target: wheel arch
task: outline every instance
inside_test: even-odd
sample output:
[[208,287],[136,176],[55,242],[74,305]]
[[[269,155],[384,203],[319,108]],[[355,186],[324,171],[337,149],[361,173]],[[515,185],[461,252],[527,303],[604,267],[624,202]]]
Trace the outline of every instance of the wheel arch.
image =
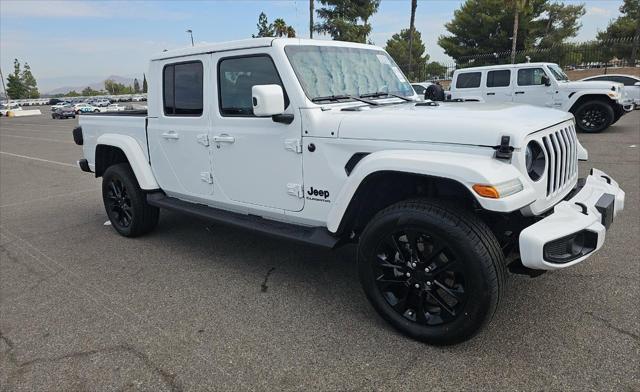
[[100,177],[109,166],[120,163],[128,162],[142,190],[149,190],[160,189],[151,169],[150,164],[145,155],[141,147],[135,139],[129,136],[114,134],[102,134],[97,140],[95,155],[95,173],[96,177]]
[[535,191],[525,183],[521,192],[502,199],[489,199],[475,195],[471,189],[474,184],[497,184],[523,177],[513,165],[493,159],[491,156],[435,151],[380,151],[364,157],[355,167],[339,193],[327,218],[327,227],[330,232],[345,235],[364,226],[378,211],[394,203],[411,198],[424,197],[454,199],[470,207],[480,207],[489,211],[508,212],[517,210],[535,200]]
[[596,100],[601,101],[609,105],[615,110],[617,103],[609,97],[601,93],[593,93],[586,92],[582,93],[577,93],[572,96],[572,100],[570,101],[568,111],[575,115],[575,112],[579,106],[588,101]]

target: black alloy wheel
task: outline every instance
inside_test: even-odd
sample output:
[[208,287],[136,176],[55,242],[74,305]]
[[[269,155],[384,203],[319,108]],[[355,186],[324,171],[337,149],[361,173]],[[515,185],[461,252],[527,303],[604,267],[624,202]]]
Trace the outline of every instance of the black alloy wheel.
[[122,228],[128,228],[131,224],[134,217],[131,200],[127,190],[120,177],[113,176],[110,180],[107,186],[108,190],[106,194],[105,205],[110,217]]
[[358,248],[358,270],[360,281],[367,298],[376,311],[397,330],[412,338],[429,344],[442,345],[454,344],[469,339],[491,320],[497,308],[504,283],[505,267],[503,254],[499,244],[490,228],[475,215],[461,206],[438,200],[416,199],[399,202],[377,213],[369,222],[360,236]]
[[455,319],[459,314],[466,300],[465,281],[465,273],[457,255],[445,242],[426,232],[422,228],[416,227],[392,232],[382,241],[375,252],[376,258],[372,266],[376,279],[376,285],[389,305],[406,319],[421,325],[433,326],[445,324]]
[[575,114],[577,127],[582,131],[588,133],[597,133],[602,131],[611,125],[614,121],[615,114],[613,108],[607,103],[600,101],[589,101],[582,105],[577,109]]
[[146,200],[146,193],[141,189],[131,168],[128,163],[119,163],[108,167],[103,174],[102,192],[105,209],[114,229],[120,234],[126,237],[136,237],[150,232],[157,224],[159,217],[159,209],[148,204]]

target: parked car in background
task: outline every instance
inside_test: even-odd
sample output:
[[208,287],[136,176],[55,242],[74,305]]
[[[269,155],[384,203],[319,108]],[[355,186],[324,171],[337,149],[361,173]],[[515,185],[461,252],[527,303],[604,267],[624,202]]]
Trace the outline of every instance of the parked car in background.
[[434,83],[428,82],[417,82],[411,84],[417,94],[423,99],[424,99],[426,90],[429,86],[433,84]]
[[99,107],[107,107],[112,103],[107,99],[99,99],[94,101],[93,105]]
[[580,81],[607,81],[621,83],[624,85],[623,92],[623,96],[628,100],[633,102],[636,109],[640,108],[640,77],[630,75],[618,74],[608,74],[606,75],[602,75],[594,76],[582,79]]
[[0,105],[0,116],[7,116],[9,111],[17,111],[22,110],[22,108],[19,104],[15,103],[11,103],[9,104],[4,104]]
[[466,68],[454,71],[451,87],[451,98],[467,100],[473,99],[484,102],[514,102],[558,109],[572,113],[575,117],[577,127],[581,132],[596,133],[605,130],[634,106],[625,100],[622,94],[623,84],[607,81],[569,81],[568,77],[556,63],[523,63]]
[[74,105],[74,107],[76,114],[84,113],[99,112],[100,112],[100,108],[94,106],[86,103],[81,103]]
[[51,114],[52,119],[59,119],[74,118],[76,117],[76,113],[74,107],[70,105],[61,107],[58,108],[53,110]]
[[145,100],[145,98],[143,96],[139,95],[135,96],[133,96],[131,100],[133,102],[140,102]]
[[69,106],[74,106],[68,101],[60,101],[57,103],[52,105],[51,108],[52,111],[58,109],[62,107]]
[[107,106],[105,110],[107,112],[115,112],[124,111],[128,109],[123,105],[119,104],[118,104],[111,104]]

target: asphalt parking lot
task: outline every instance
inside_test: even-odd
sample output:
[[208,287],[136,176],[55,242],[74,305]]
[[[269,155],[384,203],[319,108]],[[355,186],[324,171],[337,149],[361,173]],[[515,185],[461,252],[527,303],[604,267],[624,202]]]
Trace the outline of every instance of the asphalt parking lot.
[[611,228],[604,248],[588,261],[573,268],[536,277],[510,276],[502,306],[491,325],[471,341],[452,347],[437,348],[414,342],[393,331],[370,307],[357,282],[353,247],[333,252],[270,238],[163,211],[158,229],[139,239],[124,239],[105,223],[99,180],[75,167],[82,150],[72,142],[71,131],[78,120],[52,120],[45,106],[42,117],[0,118],[0,391],[223,390],[640,390],[640,110],[628,115],[602,134],[578,136],[590,153],[590,162],[581,164],[582,176],[594,165],[614,177],[627,193],[626,209]]

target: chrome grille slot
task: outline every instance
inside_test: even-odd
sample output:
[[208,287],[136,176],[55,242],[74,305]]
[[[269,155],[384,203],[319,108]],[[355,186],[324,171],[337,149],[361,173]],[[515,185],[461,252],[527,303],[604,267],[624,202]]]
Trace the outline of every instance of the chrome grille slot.
[[564,126],[553,130],[541,138],[541,144],[545,152],[548,161],[547,170],[547,199],[552,197],[571,183],[575,176],[577,176],[577,141],[574,126]]

